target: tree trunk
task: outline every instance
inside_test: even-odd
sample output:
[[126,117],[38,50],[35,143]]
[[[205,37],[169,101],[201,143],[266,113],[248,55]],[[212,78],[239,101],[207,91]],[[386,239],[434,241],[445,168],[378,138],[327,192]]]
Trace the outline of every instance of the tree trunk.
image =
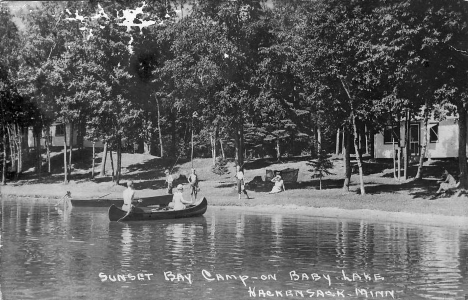
[[112,180],[114,183],[115,179],[115,171],[113,157],[112,149],[110,149],[109,152],[110,159],[111,163],[112,175]]
[[359,152],[358,152],[360,160],[362,161],[365,147],[365,123],[359,120],[356,120],[356,124],[358,136],[357,142],[358,141],[357,145],[358,145]]
[[102,161],[101,165],[100,174],[99,176],[101,177],[105,176],[106,170],[106,164],[108,148],[108,144],[109,143],[105,142],[102,156]]
[[177,141],[176,130],[176,116],[172,115],[172,119],[171,134],[172,135],[171,138],[172,149],[171,154],[172,157],[176,157],[177,155]]
[[369,150],[370,158],[373,159],[375,158],[374,138],[374,130],[373,126],[370,126],[369,131]]
[[401,179],[401,142],[400,144],[401,138],[401,128],[400,130],[401,122],[401,118],[399,114],[397,118],[398,130],[397,155],[397,180],[400,181]]
[[223,144],[223,143],[222,139],[219,139],[221,154],[222,154],[222,158],[224,159],[226,158],[225,155]]
[[345,138],[346,140],[345,133],[345,129],[343,126],[342,130],[343,134],[342,134],[341,153],[344,154],[345,152],[346,147],[345,145],[346,141]]
[[408,108],[406,113],[405,132],[405,143],[404,162],[404,179],[406,180],[408,179],[408,175],[409,159],[411,155],[410,150],[410,113]]
[[210,133],[210,141],[212,157],[212,161],[213,167],[216,163],[216,141],[213,133]]
[[363,178],[363,169],[362,164],[361,155],[359,155],[360,151],[358,143],[359,143],[358,129],[357,127],[356,120],[356,116],[355,118],[354,113],[352,110],[351,115],[351,117],[353,122],[354,140],[354,146],[356,154],[356,158],[359,171],[360,185],[361,195],[365,195],[365,190]]
[[122,150],[122,145],[121,138],[119,135],[117,138],[117,161],[115,173],[116,175],[116,181],[115,181],[117,185],[120,183],[121,171]]
[[396,158],[397,156],[395,143],[393,135],[393,131],[392,133],[392,137],[393,153],[393,167],[394,179],[396,180],[398,179],[397,174],[397,167],[396,169],[397,163]]
[[[70,151],[69,156],[68,169],[69,175],[71,178],[72,168],[72,160],[73,144],[74,132],[73,134],[74,128],[74,127],[73,123],[70,123]],[[65,130],[66,132],[66,129]]]
[[36,152],[36,156],[37,164],[36,163],[37,169],[37,173],[40,177],[42,169],[42,164],[41,145],[40,146],[41,132],[43,130],[39,127],[35,127]]
[[[7,126],[8,140],[8,142],[10,150],[10,156],[11,166],[11,170],[15,170],[16,168],[16,159],[15,142],[14,142],[16,138],[11,127],[9,126]],[[3,146],[6,147],[6,144]]]
[[428,128],[429,114],[428,103],[427,99],[425,104],[424,119],[424,123],[423,121],[424,127],[424,135],[423,144],[420,155],[419,160],[417,173],[414,180],[418,180],[422,179],[423,175],[423,168],[424,160],[426,155],[428,139],[429,132]]
[[336,143],[335,154],[338,155],[340,154],[340,130],[338,127],[336,137]]
[[6,151],[7,145],[7,138],[6,127],[4,123],[2,121],[2,126],[3,152],[2,171],[2,185],[6,185],[6,176],[7,166],[6,162],[7,158],[7,149]]
[[157,105],[158,126],[158,130],[160,149],[160,156],[161,158],[164,157],[164,151],[162,135],[161,126],[161,121],[160,108],[159,101],[155,93],[155,97]]
[[350,116],[352,121],[354,136],[354,142],[355,154],[359,171],[360,185],[361,195],[365,195],[365,191],[363,179],[363,173],[362,162],[361,158],[359,154],[359,144],[358,146],[359,140],[358,131],[356,123],[356,118],[354,114],[354,100],[351,94],[351,92],[344,80],[346,80],[342,77],[340,77],[341,82],[344,89],[347,94],[348,98],[350,102],[350,108],[351,112]]
[[276,140],[276,155],[277,161],[279,161],[281,157],[280,146],[280,140],[278,137]]
[[47,169],[49,174],[51,174],[51,165],[50,148],[50,142],[49,144],[50,138],[50,127],[47,127],[47,133],[45,137],[46,157],[47,155]]
[[194,136],[193,119],[193,115],[192,113],[191,122],[191,168],[193,168],[193,162],[194,146],[194,140],[193,142]]
[[398,146],[397,151],[397,175],[398,181],[401,181],[401,151],[402,147]]
[[351,170],[350,155],[351,137],[348,129],[344,127],[343,131],[344,143],[343,142],[344,150],[344,156],[343,156],[345,168],[345,178],[343,188],[344,191],[349,192],[349,188],[351,176]]
[[22,172],[23,160],[23,129],[20,127],[18,127],[18,162],[16,175],[16,179],[18,179],[19,174],[23,173]]
[[241,166],[242,165],[244,164],[245,155],[244,157],[245,148],[244,137],[244,133],[243,120],[240,124],[239,128],[240,144],[239,154]]
[[151,141],[151,140],[153,137],[151,133],[148,133],[147,136],[147,141],[146,139],[143,143],[143,153],[146,154],[153,154],[153,145]]
[[459,168],[460,173],[459,176],[460,183],[459,188],[464,190],[468,189],[468,174],[466,156],[467,131],[467,111],[465,106],[462,102],[462,104],[458,106],[459,122],[458,121],[459,129],[459,148],[458,150]]
[[94,178],[95,164],[95,142],[93,142],[92,153],[92,178]]
[[321,127],[319,126],[317,126],[317,155],[320,156],[321,154],[322,146],[322,142]]
[[65,126],[64,135],[64,183],[68,183],[68,172],[67,155],[67,139],[66,128]]
[[243,141],[243,125],[240,121],[239,123],[235,129],[235,140],[234,138],[235,146],[235,158],[237,162],[238,165],[242,166],[244,161]]

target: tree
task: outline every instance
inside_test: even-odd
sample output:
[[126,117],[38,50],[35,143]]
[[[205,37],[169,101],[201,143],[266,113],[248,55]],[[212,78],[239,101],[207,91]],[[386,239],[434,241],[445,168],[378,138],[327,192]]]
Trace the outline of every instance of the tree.
[[323,1],[308,4],[309,15],[302,28],[303,49],[304,53],[301,58],[301,63],[310,69],[302,71],[310,78],[314,78],[311,82],[319,82],[312,89],[321,93],[328,92],[346,114],[347,123],[352,129],[353,142],[359,173],[361,194],[365,194],[362,161],[360,156],[359,141],[358,119],[365,119],[371,110],[372,104],[371,99],[376,95],[376,87],[379,83],[369,59],[369,46],[375,33],[373,27],[376,20],[374,13],[376,2],[358,1]]
[[[5,6],[0,7],[0,35],[2,42],[0,45],[0,132],[2,143],[2,166],[1,183],[6,185],[7,164],[7,160],[11,161],[12,171],[17,173],[21,172],[22,160],[21,161],[22,145],[17,141],[21,141],[21,127],[28,126],[33,123],[34,118],[37,114],[36,108],[30,104],[27,98],[23,97],[18,91],[18,87],[16,83],[20,61],[18,53],[21,45],[20,34],[12,19],[10,12]],[[17,169],[13,168],[16,160],[18,160]],[[10,145],[10,157],[8,158],[8,145]],[[14,155],[16,151],[19,155]]]
[[318,156],[315,160],[311,160],[306,164],[312,167],[311,171],[315,173],[312,176],[312,178],[319,178],[319,187],[321,191],[322,189],[322,178],[327,175],[331,175],[332,174],[329,170],[334,167],[333,166],[333,162],[330,160],[330,156],[325,149],[320,149]]

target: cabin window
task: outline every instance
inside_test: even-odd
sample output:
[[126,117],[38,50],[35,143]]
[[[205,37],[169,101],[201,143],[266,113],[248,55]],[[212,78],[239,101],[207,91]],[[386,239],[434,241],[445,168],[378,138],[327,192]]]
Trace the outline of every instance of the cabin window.
[[429,137],[430,143],[434,143],[438,142],[439,136],[439,125],[438,123],[436,124],[430,124],[429,131]]
[[55,136],[64,136],[65,134],[65,124],[59,124],[55,126]]
[[395,125],[386,125],[384,129],[384,144],[388,144],[397,143],[399,142],[400,130],[399,126]]

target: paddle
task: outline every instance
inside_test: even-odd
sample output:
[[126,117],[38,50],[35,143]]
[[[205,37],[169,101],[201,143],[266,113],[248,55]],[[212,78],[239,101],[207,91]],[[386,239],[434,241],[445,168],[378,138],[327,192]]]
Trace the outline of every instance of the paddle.
[[130,209],[124,216],[117,220],[118,221],[120,221],[129,215],[139,204],[143,202],[142,199],[138,199],[138,203],[136,205],[132,205]]
[[72,192],[68,191],[66,193],[55,206],[57,207],[60,203],[60,202],[64,203],[65,199],[67,199],[71,198],[71,193]]
[[112,193],[108,193],[99,197],[98,198],[98,199],[106,196]]

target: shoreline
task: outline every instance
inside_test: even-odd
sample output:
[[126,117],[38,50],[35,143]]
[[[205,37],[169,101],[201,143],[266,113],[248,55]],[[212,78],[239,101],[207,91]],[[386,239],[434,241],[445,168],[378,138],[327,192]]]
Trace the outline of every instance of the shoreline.
[[333,207],[325,207],[317,208],[305,206],[293,205],[268,205],[246,206],[219,206],[213,205],[216,209],[225,208],[268,214],[291,214],[305,216],[328,219],[333,219],[354,220],[352,221],[361,220],[382,223],[403,223],[412,225],[442,227],[455,227],[459,229],[468,229],[468,217],[439,215],[433,214],[423,214],[404,212],[390,212],[381,210],[363,209],[345,209]]
[[[337,206],[319,207],[297,204],[259,203],[249,202],[244,199],[235,204],[214,201],[210,203],[210,208],[217,210],[233,210],[265,214],[297,215],[318,218],[341,220],[360,220],[383,223],[401,223],[413,225],[444,227],[454,227],[460,229],[468,228],[468,217],[429,213],[420,213],[404,211],[390,211],[383,209],[376,209],[358,208],[354,209],[338,207]],[[3,185],[0,190],[0,195],[10,197],[40,199],[57,200],[62,199],[63,191],[51,188],[48,192],[38,191],[32,188],[26,193],[17,193],[20,191],[15,191],[19,187],[11,186],[7,188]],[[112,196],[117,197],[123,188],[118,186],[119,191],[111,191],[107,190],[107,196]],[[154,190],[142,190],[140,195],[143,196],[150,194],[155,195]],[[100,196],[94,196],[99,193],[94,189],[87,198],[97,198]],[[162,195],[165,191],[159,191]]]

